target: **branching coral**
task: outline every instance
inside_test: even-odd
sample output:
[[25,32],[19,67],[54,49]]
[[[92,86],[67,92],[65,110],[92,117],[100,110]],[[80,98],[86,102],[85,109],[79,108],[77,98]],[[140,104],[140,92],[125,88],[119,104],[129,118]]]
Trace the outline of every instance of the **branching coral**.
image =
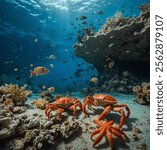
[[19,106],[24,104],[27,99],[28,95],[29,97],[32,92],[28,90],[26,90],[26,85],[21,87],[17,86],[19,85],[9,84],[5,84],[5,85],[0,87],[1,94],[2,93],[6,95],[10,95],[9,98],[12,99],[12,100],[16,106]]
[[133,87],[133,91],[136,95],[136,99],[135,100],[139,103],[145,105],[149,105],[150,103],[150,84],[148,83],[143,82],[141,85],[140,87],[140,85],[136,86]]
[[44,99],[39,99],[32,102],[32,104],[36,106],[38,108],[43,110],[47,107],[46,106],[49,102]]

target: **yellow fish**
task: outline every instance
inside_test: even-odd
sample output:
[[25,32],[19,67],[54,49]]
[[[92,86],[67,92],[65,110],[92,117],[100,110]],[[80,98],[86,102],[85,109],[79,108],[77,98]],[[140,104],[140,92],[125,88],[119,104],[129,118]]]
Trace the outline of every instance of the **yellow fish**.
[[41,66],[34,68],[33,72],[31,69],[30,72],[30,77],[31,79],[34,75],[39,76],[47,74],[49,71],[47,68]]

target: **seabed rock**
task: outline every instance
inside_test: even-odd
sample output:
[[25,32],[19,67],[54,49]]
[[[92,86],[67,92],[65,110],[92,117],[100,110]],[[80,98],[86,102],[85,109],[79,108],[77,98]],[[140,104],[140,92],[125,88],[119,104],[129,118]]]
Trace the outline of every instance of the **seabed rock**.
[[66,121],[62,124],[60,128],[62,136],[66,139],[67,139],[73,134],[76,132],[78,132],[80,129],[79,123],[75,121],[69,120],[71,121]]

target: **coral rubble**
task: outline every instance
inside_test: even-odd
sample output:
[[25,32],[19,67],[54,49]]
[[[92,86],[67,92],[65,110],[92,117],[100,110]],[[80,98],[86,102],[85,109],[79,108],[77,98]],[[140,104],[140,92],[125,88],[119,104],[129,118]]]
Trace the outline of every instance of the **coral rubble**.
[[150,83],[146,83],[145,82],[141,83],[141,85],[135,86],[133,88],[134,95],[135,93],[136,95],[135,101],[141,104],[146,105],[150,105]]
[[42,115],[37,114],[36,116],[31,115],[26,113],[19,114],[14,112],[13,110],[15,109],[20,110],[21,108],[22,107],[18,106],[11,105],[12,109],[10,109],[9,105],[5,105],[2,103],[0,103],[0,145],[3,145],[3,148],[14,149],[32,149],[36,150],[41,149],[45,149],[49,147],[47,146],[53,146],[54,144],[54,148],[58,143],[57,140],[63,139],[67,139],[72,135],[73,135],[81,128],[79,124],[74,119],[72,120],[68,120],[64,122],[63,121],[61,126],[60,123],[60,119],[57,117],[53,117],[50,119],[48,119]]

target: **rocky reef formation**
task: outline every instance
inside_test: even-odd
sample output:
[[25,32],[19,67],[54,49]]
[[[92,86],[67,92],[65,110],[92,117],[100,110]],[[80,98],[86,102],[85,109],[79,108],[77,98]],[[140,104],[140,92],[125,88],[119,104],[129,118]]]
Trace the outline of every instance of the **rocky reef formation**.
[[5,101],[8,98],[7,102],[8,100],[9,102],[9,99],[13,102],[15,106],[20,106],[24,105],[25,101],[26,101],[28,96],[30,96],[32,92],[28,90],[26,90],[27,85],[20,87],[18,85],[12,84],[5,84],[5,85],[0,87],[0,91],[1,101]]
[[81,40],[77,42],[74,46],[75,51],[75,55],[82,58],[86,61],[92,64],[96,67],[100,74],[97,77],[99,81],[94,84],[90,83],[88,87],[83,90],[85,95],[90,94],[101,91],[102,92],[115,92],[128,93],[133,93],[132,87],[140,84],[140,83],[149,79],[149,70],[150,48],[150,41],[149,43],[150,37],[150,8],[149,4],[140,6],[141,12],[138,17],[127,18],[123,17],[121,13],[117,12],[114,17],[108,19],[107,21],[98,32],[90,35],[86,33]]
[[85,36],[83,37],[81,42],[75,44],[74,47],[76,56],[82,58],[88,62],[94,65],[98,70],[102,70],[104,66],[109,64],[106,64],[106,58],[111,58],[111,60],[118,59],[122,60],[141,61],[145,61],[149,60],[149,51],[150,47],[149,43],[150,37],[149,31],[150,33],[150,10],[149,5],[140,6],[142,11],[139,17],[133,18],[125,18],[120,14],[122,13],[116,13],[116,15],[112,18],[108,19],[106,24],[102,26],[102,28],[96,33],[92,35],[85,34]]
[[142,85],[135,86],[133,87],[133,91],[136,96],[135,101],[141,104],[146,105],[150,105],[150,83],[146,83],[144,82],[142,83],[140,84]]

